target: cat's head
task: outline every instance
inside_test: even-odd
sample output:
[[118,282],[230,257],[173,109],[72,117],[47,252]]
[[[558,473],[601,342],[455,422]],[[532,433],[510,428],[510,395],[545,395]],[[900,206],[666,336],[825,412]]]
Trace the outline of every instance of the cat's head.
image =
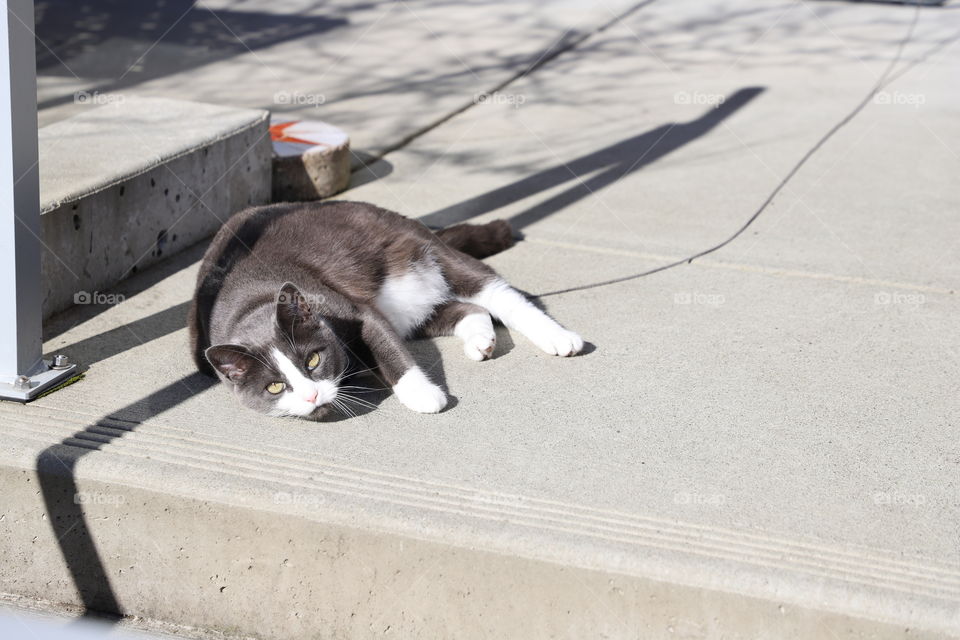
[[259,412],[277,416],[292,416],[318,420],[328,414],[337,395],[339,381],[347,366],[347,352],[320,311],[321,304],[304,296],[296,286],[287,282],[277,296],[274,327],[266,329],[258,344],[222,344],[209,347],[204,354],[225,383],[231,386],[242,404]]

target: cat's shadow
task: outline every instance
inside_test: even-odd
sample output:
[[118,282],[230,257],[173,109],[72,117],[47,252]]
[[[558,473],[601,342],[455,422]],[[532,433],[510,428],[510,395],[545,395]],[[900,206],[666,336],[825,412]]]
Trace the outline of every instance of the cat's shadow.
[[[381,404],[393,394],[391,388],[376,370],[368,370],[349,377],[341,385],[347,388],[341,395],[347,411],[336,411],[322,420],[327,423],[336,423],[356,417],[362,416],[377,410],[383,411]],[[448,411],[458,404],[457,398],[450,394],[443,365],[443,359],[439,349],[432,339],[421,339],[406,343],[418,365],[430,379],[443,388],[448,393],[448,404],[443,411]]]
[[515,344],[509,330],[499,322],[494,325],[496,336],[496,344],[491,358],[496,359],[506,355],[514,349]]
[[334,411],[321,420],[325,423],[336,423],[365,415],[379,409],[382,402],[393,393],[382,378],[373,371],[368,371],[360,374],[356,374],[345,379],[341,384],[347,388],[338,394],[342,408]]

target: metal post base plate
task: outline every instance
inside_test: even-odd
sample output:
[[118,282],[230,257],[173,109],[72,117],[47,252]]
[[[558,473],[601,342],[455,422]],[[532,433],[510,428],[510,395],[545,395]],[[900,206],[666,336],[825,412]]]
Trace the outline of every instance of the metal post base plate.
[[39,395],[76,375],[79,370],[77,364],[71,364],[65,367],[54,369],[51,361],[45,361],[48,370],[30,377],[27,385],[18,385],[0,382],[0,400],[10,400],[20,402],[28,402],[34,399]]

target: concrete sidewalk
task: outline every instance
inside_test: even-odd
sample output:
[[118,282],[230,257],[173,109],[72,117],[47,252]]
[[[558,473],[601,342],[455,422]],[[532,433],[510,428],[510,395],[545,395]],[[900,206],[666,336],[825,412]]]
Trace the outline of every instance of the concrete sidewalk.
[[350,132],[353,149],[362,156],[378,155],[472,103],[479,94],[510,79],[628,11],[645,4],[647,0],[605,0],[601,4],[579,0],[465,3],[444,1],[371,3],[346,0],[318,3],[307,0],[238,3],[232,0],[172,0],[154,7],[145,15],[142,7],[117,0],[98,0],[99,12],[72,0],[50,0],[38,4],[37,25],[40,122],[45,124],[96,105],[132,96],[177,98],[201,102],[270,109],[273,113],[329,121]]
[[[616,637],[960,637],[960,525],[957,295],[960,186],[956,180],[960,90],[954,80],[960,12],[945,10],[913,8],[840,3],[734,0],[712,7],[692,0],[650,4],[369,167],[365,183],[343,197],[371,201],[435,224],[509,216],[527,240],[489,261],[515,285],[541,297],[553,315],[593,344],[581,357],[555,360],[502,329],[493,361],[467,362],[454,338],[416,343],[418,358],[457,400],[437,417],[413,414],[383,393],[376,409],[357,418],[313,425],[252,415],[192,371],[183,325],[202,246],[127,282],[120,306],[78,309],[52,322],[46,348],[91,364],[85,380],[25,407],[0,405],[7,438],[1,469],[17,510],[5,519],[3,590],[102,607],[255,637]],[[749,228],[727,247],[692,263],[616,284],[597,285],[692,256],[731,237],[769,197],[801,158],[864,99],[895,58],[894,80],[812,157]],[[398,112],[352,105],[362,133],[393,129]],[[61,558],[92,549],[100,562],[68,567]],[[255,55],[282,55],[281,44]]]

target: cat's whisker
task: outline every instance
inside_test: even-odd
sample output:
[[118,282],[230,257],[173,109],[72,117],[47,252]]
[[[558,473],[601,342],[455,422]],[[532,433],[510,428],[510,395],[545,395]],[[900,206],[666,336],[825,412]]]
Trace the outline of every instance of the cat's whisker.
[[347,372],[349,367],[349,363],[348,363],[335,375],[333,380],[334,384],[339,384],[344,378]]
[[[354,396],[348,393],[338,390],[337,397],[338,399],[352,401],[361,401],[362,399],[354,397]],[[363,402],[367,402],[365,399]]]
[[347,417],[357,417],[355,413],[344,403],[336,399],[333,401],[333,405],[339,410]]
[[376,404],[363,399],[358,398],[345,394],[341,394],[337,396],[345,401],[350,402],[358,406],[369,409],[373,410],[379,408]]
[[377,405],[370,403],[354,398],[343,397],[343,400],[354,404],[361,407],[371,409],[376,409]]
[[356,392],[350,392],[346,391],[341,387],[337,392],[337,398],[348,400],[360,401],[365,402],[369,402],[368,400],[361,398],[356,397],[356,396],[352,394]]
[[356,370],[350,371],[347,377],[351,377],[357,375],[359,375],[370,372],[372,372],[378,367],[371,367],[366,369]]
[[339,389],[356,393],[371,393],[386,390],[386,387],[367,387],[345,385],[337,387]]

